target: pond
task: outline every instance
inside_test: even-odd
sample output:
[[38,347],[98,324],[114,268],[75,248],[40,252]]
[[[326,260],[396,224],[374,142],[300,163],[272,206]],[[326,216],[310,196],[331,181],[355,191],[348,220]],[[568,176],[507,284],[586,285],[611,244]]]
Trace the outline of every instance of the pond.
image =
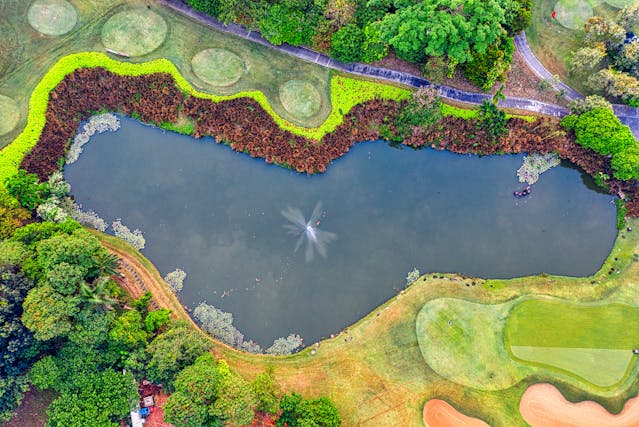
[[[77,202],[99,213],[109,224],[117,218],[132,229],[141,228],[147,240],[143,253],[165,274],[179,267],[188,273],[179,297],[191,309],[203,301],[233,314],[238,330],[265,347],[275,338],[298,332],[308,344],[348,326],[405,287],[405,275],[415,267],[422,272],[455,272],[487,278],[506,278],[543,273],[577,276],[595,273],[612,247],[616,235],[613,197],[594,191],[591,179],[574,168],[559,166],[543,174],[528,198],[513,198],[513,191],[524,188],[515,175],[522,162],[522,154],[485,157],[459,155],[432,150],[393,149],[383,142],[357,144],[346,156],[333,162],[326,173],[313,176],[302,175],[235,152],[209,138],[199,140],[153,128],[124,117],[119,131],[94,136],[76,163],[65,166],[65,174]],[[320,200],[321,208],[308,229],[303,228]],[[321,241],[307,253],[305,240]],[[290,222],[302,215],[302,226]]]

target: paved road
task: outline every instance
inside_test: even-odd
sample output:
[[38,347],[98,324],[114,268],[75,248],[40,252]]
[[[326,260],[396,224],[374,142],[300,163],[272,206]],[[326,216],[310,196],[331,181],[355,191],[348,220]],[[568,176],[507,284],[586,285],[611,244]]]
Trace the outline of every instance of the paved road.
[[[480,104],[486,99],[491,99],[490,95],[465,91],[442,85],[432,85],[427,79],[407,73],[359,63],[343,63],[330,58],[326,55],[304,47],[284,45],[273,45],[261,36],[258,31],[253,31],[232,23],[225,25],[214,18],[201,12],[196,11],[180,0],[158,0],[159,3],[205,25],[220,31],[241,37],[309,62],[315,63],[331,69],[398,83],[417,88],[431,85],[437,88],[440,96],[452,100],[472,104]],[[568,114],[568,110],[560,106],[531,99],[514,97],[507,97],[499,102],[501,107],[520,109],[557,117],[561,117]],[[515,43],[531,70],[542,79],[553,76],[536,58],[528,46],[524,33],[515,38]],[[622,121],[630,126],[637,137],[639,137],[639,109],[621,105],[615,105],[615,112]],[[568,99],[584,98],[583,96],[565,84],[561,82],[557,85],[565,91]]]
[[[528,66],[539,78],[544,79],[552,77],[552,73],[544,67],[532,52],[527,42],[526,36],[524,32],[514,37],[516,47],[524,59]],[[623,123],[629,126],[634,133],[635,137],[639,138],[639,109],[625,105],[619,104],[613,104],[613,108],[615,113]],[[555,89],[563,89],[566,94],[566,98],[570,100],[584,98],[584,96],[563,82],[559,82]]]

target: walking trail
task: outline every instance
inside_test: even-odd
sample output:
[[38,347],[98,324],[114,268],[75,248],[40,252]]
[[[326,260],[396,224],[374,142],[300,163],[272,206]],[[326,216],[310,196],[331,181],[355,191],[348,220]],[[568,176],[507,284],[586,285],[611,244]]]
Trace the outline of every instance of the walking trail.
[[[438,91],[441,97],[452,100],[477,105],[487,99],[491,99],[491,95],[465,91],[442,85],[433,85],[426,79],[407,73],[361,63],[343,63],[335,60],[326,55],[304,47],[286,45],[273,45],[261,36],[259,32],[247,29],[234,23],[224,24],[212,17],[191,8],[180,0],[159,0],[159,3],[198,22],[222,32],[235,35],[242,38],[310,62],[335,70],[397,83],[417,88],[427,86],[434,86]],[[529,111],[556,117],[562,117],[570,112],[567,109],[557,105],[526,98],[512,97],[508,96],[499,101],[499,106],[503,107]],[[539,78],[544,79],[553,76],[536,58],[528,45],[524,32],[515,37],[515,44],[528,66]],[[615,113],[623,123],[629,126],[635,135],[639,139],[639,109],[624,105],[614,104]],[[568,100],[583,98],[584,96],[560,81],[555,88],[564,91]]]

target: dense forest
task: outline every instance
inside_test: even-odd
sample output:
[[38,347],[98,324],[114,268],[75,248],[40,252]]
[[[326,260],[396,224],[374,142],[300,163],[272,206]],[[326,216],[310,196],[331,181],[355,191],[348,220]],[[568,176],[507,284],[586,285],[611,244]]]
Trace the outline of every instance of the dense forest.
[[429,78],[436,81],[443,69],[450,77],[459,66],[466,77],[483,90],[489,90],[509,68],[514,50],[512,37],[522,31],[530,21],[532,0],[262,0],[186,0],[192,7],[215,17],[226,23],[234,22],[259,30],[264,37],[274,44],[307,45],[316,50],[328,53],[338,60],[348,62],[372,62],[380,60],[392,52],[401,59],[418,64]]

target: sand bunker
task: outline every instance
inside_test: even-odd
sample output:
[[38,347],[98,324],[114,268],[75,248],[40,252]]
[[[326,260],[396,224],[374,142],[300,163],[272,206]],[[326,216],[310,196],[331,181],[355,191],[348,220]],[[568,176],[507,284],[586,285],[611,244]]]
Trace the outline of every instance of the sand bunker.
[[639,425],[639,397],[635,397],[627,401],[622,411],[616,415],[609,413],[600,405],[592,401],[585,401],[577,403],[568,402],[557,388],[550,384],[543,383],[530,386],[522,397],[520,404],[520,412],[525,421],[533,427],[629,427]]
[[431,399],[424,405],[423,412],[423,420],[426,427],[490,427],[488,424],[476,418],[467,416],[458,411],[445,401],[438,399]]

